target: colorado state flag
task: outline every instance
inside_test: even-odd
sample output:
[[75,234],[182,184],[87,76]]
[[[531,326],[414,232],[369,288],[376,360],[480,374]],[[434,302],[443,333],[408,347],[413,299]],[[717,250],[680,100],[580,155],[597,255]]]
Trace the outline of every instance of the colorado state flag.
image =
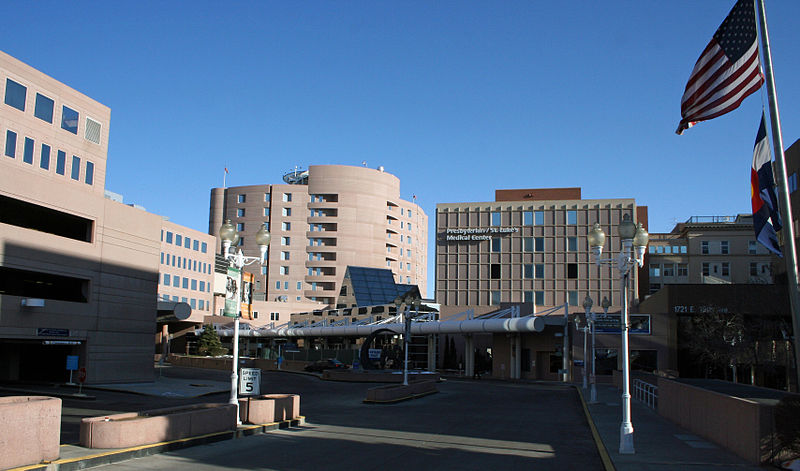
[[775,189],[768,138],[766,132],[765,121],[763,111],[762,117],[754,148],[754,153],[751,171],[751,197],[754,229],[757,240],[768,249],[781,257],[782,253],[777,237],[776,232],[782,228],[781,220],[777,204],[777,195]]

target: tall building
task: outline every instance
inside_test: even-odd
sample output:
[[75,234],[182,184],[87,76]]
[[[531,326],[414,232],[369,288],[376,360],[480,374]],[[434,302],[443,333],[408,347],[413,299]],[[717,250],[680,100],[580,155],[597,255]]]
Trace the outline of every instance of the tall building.
[[[612,310],[620,308],[620,282],[618,272],[607,266],[597,267],[590,258],[587,235],[596,221],[602,225],[607,235],[604,257],[612,257],[620,251],[620,242],[616,229],[625,214],[646,225],[646,207],[638,207],[633,199],[582,199],[580,187],[551,189],[497,190],[494,202],[450,203],[437,204],[436,221],[436,301],[441,304],[443,315],[475,308],[476,314],[493,310],[506,303],[531,303],[537,311],[568,303],[571,311],[582,312],[583,298],[589,293],[597,306],[604,296],[612,302]],[[635,282],[632,287],[632,300],[637,298]]]
[[238,246],[247,255],[259,254],[254,238],[260,226],[265,223],[271,235],[267,264],[261,267],[254,265],[244,268],[255,275],[253,311],[259,311],[259,322],[288,323],[290,313],[335,307],[347,265],[391,269],[397,283],[418,285],[423,291],[427,281],[427,216],[417,204],[400,198],[400,182],[397,177],[379,169],[338,165],[313,165],[308,170],[291,172],[284,176],[284,183],[212,189],[209,219],[209,233],[215,235],[225,220],[231,220],[240,235]]
[[773,284],[772,264],[773,260],[772,254],[755,239],[752,214],[732,216],[695,216],[682,223],[677,224],[670,233],[655,233],[651,235],[645,262],[646,272],[642,273],[640,289],[643,295],[653,294],[665,285],[674,284]]
[[192,318],[202,322],[203,315],[213,315],[214,251],[216,240],[214,236],[164,220],[161,229],[161,247],[159,263],[159,276],[158,297],[159,301],[180,302],[189,304],[193,313]]

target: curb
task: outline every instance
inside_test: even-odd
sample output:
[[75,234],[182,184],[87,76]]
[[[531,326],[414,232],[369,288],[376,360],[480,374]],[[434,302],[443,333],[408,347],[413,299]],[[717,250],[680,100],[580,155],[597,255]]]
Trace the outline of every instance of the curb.
[[581,391],[581,388],[576,385],[573,385],[579,397],[583,409],[600,457],[604,467],[605,471],[617,471],[600,436]]
[[361,403],[370,404],[390,404],[421,398],[433,394],[440,392],[438,391],[431,391],[426,393],[414,394],[410,395],[399,398],[387,400],[372,400],[364,399]]
[[274,430],[302,426],[305,422],[305,416],[297,417],[299,418],[265,424],[239,426],[236,430],[221,432],[140,446],[93,453],[81,457],[60,459],[53,461],[13,468],[7,471],[67,471],[78,470],[122,462],[137,458],[149,456],[162,453],[221,441],[246,437]]

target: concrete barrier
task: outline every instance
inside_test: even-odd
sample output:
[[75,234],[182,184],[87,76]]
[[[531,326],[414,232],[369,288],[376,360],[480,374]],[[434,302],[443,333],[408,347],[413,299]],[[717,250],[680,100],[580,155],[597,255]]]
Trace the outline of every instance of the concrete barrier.
[[436,381],[431,380],[412,381],[407,385],[388,385],[375,387],[368,389],[364,402],[386,403],[391,402],[397,402],[402,400],[411,399],[438,392],[436,385]]
[[0,398],[0,469],[4,469],[39,463],[43,461],[51,461],[59,458],[59,451],[62,401],[57,398],[41,396],[10,396]]
[[156,443],[236,429],[236,406],[231,404],[211,404],[207,403],[186,406],[104,416],[83,418],[80,427],[80,445],[89,448],[123,448]]
[[300,418],[300,396],[295,394],[268,394],[249,398],[239,398],[240,421],[253,424],[264,424]]

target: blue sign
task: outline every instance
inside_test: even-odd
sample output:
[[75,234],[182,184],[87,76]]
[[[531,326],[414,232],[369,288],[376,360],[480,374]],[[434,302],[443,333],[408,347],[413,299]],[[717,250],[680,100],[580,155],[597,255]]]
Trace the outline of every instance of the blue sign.
[[70,371],[74,371],[79,369],[78,368],[79,356],[75,355],[70,355],[66,357],[66,369]]

